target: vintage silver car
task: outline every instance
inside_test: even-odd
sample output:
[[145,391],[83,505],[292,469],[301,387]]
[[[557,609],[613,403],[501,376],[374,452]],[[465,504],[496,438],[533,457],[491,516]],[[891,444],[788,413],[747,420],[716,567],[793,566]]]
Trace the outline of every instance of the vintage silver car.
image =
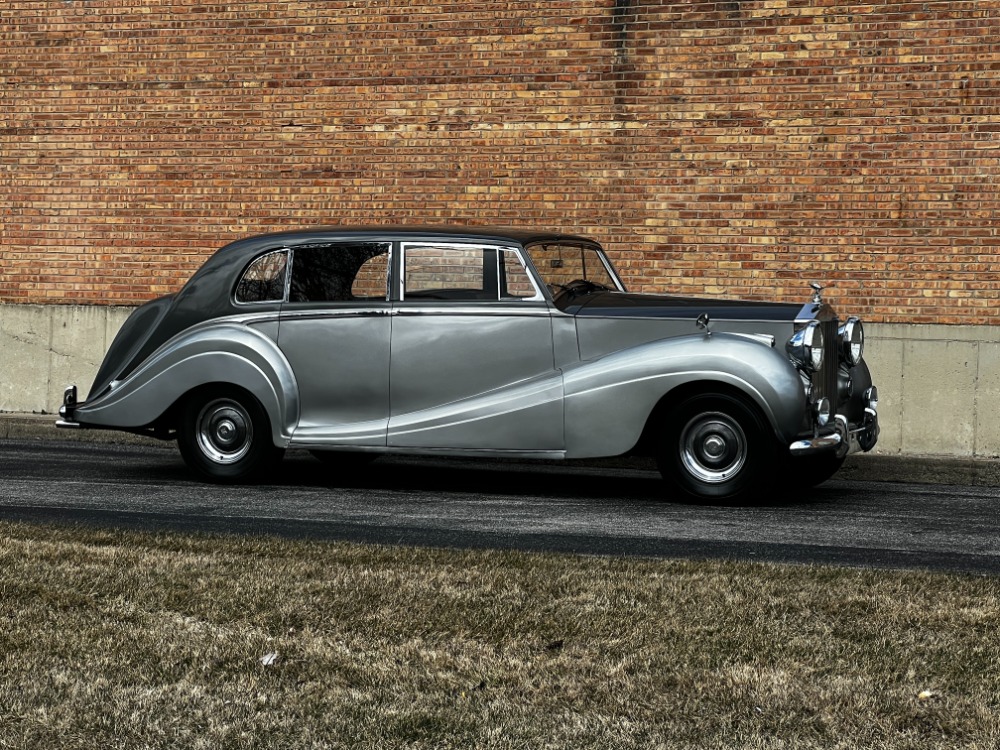
[[863,326],[855,316],[839,319],[816,291],[808,304],[768,303],[629,293],[599,244],[584,237],[541,231],[476,228],[324,227],[246,238],[217,250],[178,293],[146,303],[131,315],[110,347],[85,402],[78,402],[75,385],[66,390],[59,426],[123,430],[177,440],[183,457],[193,471],[209,481],[234,482],[261,476],[287,448],[303,448],[350,466],[384,453],[560,459],[653,455],[675,498],[745,501],[779,485],[805,489],[832,476],[849,452],[872,449],[878,439],[877,392],[863,358]]

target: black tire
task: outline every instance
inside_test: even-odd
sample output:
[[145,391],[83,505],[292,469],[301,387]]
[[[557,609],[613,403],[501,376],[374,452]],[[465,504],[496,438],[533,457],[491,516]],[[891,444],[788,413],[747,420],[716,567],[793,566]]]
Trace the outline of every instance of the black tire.
[[810,489],[819,485],[831,478],[844,464],[847,456],[838,456],[833,452],[806,456],[788,458],[788,478],[790,491]]
[[657,450],[657,461],[661,474],[685,500],[699,502],[748,503],[767,499],[774,480],[774,470],[777,464],[778,444],[766,420],[755,405],[735,395],[720,394],[690,396],[671,410],[666,418]]
[[270,424],[267,414],[257,399],[245,390],[235,387],[219,387],[198,391],[187,398],[181,410],[178,443],[181,454],[190,469],[204,479],[219,483],[240,483],[255,479],[274,467],[283,453],[273,445]]
[[310,454],[329,468],[337,471],[346,473],[360,470],[372,463],[378,456],[374,453],[355,451],[331,450],[309,450]]

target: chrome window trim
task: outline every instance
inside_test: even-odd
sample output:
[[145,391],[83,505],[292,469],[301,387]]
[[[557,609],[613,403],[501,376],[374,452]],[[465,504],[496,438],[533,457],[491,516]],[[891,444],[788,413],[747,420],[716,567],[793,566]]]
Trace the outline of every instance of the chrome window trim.
[[627,291],[617,272],[617,270],[611,263],[603,247],[598,246],[594,246],[599,258],[603,264],[609,276],[618,288],[618,291],[624,293]]
[[[318,247],[328,247],[336,245],[367,244],[383,245],[387,246],[384,297],[376,300],[368,299],[362,301],[367,302],[390,302],[392,263],[395,244],[392,240],[380,240],[366,241],[354,239],[344,239],[325,242],[311,242],[300,245],[303,249]],[[290,302],[290,292],[292,273],[294,266],[294,252],[296,245],[286,248],[289,254],[286,276],[285,294],[283,303],[289,305],[312,304],[352,304],[351,300],[329,301]]]
[[286,270],[285,288],[284,292],[283,307],[287,304],[290,298],[290,293],[292,276],[292,272],[294,265],[294,248],[288,248],[288,264]]
[[[232,303],[238,307],[250,307],[264,305],[282,304],[287,300],[290,285],[292,254],[291,248],[287,246],[282,246],[264,252],[256,256],[246,264],[232,290]],[[285,252],[286,260],[283,296],[279,299],[275,299],[252,301],[242,301],[238,299],[237,294],[239,288],[249,270],[259,261],[266,257]]]
[[[411,248],[437,248],[461,250],[495,250],[495,261],[497,265],[497,286],[495,290],[495,299],[482,300],[481,302],[494,305],[515,303],[529,300],[504,300],[500,298],[499,273],[500,253],[505,250],[512,250],[517,252],[518,248],[512,245],[492,244],[473,242],[456,242],[452,241],[438,242],[423,240],[408,241],[404,240],[399,243],[400,253],[399,278],[397,288],[399,302],[406,301],[405,290],[407,250]],[[517,256],[531,281],[537,295],[539,291],[531,274],[524,265],[524,259]],[[449,303],[445,300],[431,300],[433,304]],[[455,304],[468,304],[468,300],[455,300]],[[418,298],[409,302],[426,302]],[[545,300],[542,296],[538,300]],[[534,297],[529,301],[535,301]]]
[[513,247],[497,246],[498,280],[498,287],[500,275],[499,272],[502,261],[502,252],[513,252],[523,271],[531,284],[534,291],[534,295],[530,297],[506,298],[501,297],[499,287],[498,290],[499,303],[508,304],[522,302],[532,302],[537,301],[544,302],[545,298],[541,291],[535,278],[525,261],[521,248]]
[[534,277],[537,273],[539,282],[543,280],[531,257],[530,247],[537,245],[542,246],[559,244],[560,246],[594,250],[599,258],[607,273],[619,292],[627,293],[627,290],[616,269],[607,256],[605,249],[599,244],[590,242],[570,241],[555,242],[545,241],[536,241],[525,246],[525,251],[534,272],[528,274]]

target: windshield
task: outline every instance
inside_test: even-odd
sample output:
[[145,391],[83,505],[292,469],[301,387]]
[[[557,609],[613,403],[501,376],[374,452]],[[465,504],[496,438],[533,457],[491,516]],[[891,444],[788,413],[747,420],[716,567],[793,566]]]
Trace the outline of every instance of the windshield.
[[588,282],[589,287],[614,291],[624,291],[624,287],[611,270],[611,265],[599,248],[593,246],[552,243],[531,244],[527,249],[533,264],[544,283],[550,287],[554,294],[571,286],[574,281]]

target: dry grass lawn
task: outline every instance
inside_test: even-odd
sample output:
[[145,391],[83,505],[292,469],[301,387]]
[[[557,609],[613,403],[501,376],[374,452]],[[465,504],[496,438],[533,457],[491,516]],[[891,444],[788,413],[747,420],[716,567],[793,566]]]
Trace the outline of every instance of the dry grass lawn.
[[996,578],[768,565],[618,559],[505,552],[450,551],[275,540],[109,532],[0,523],[0,748],[452,748],[997,748],[1000,744],[1000,588]]

